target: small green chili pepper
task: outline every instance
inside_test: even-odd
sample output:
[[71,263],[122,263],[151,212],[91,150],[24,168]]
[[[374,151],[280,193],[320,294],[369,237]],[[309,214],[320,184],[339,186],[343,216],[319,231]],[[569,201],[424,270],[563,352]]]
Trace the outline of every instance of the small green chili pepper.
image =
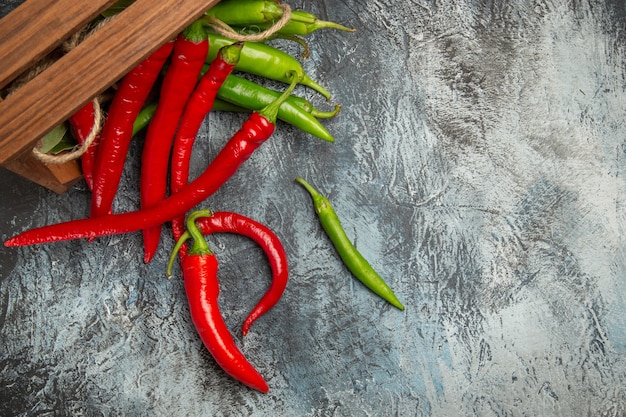
[[244,107],[233,104],[217,98],[214,101],[211,111],[215,111],[234,112],[242,113],[243,112],[248,113],[249,109],[244,108]]
[[[280,93],[262,86],[249,80],[230,74],[219,90],[217,97],[225,101],[253,110],[259,110],[276,99]],[[280,105],[278,113],[278,119],[290,124],[305,132],[313,135],[323,140],[334,143],[334,139],[328,131],[310,112],[302,108],[298,102],[298,98],[294,100],[292,95]]]
[[283,15],[283,10],[276,1],[270,0],[223,0],[206,11],[207,16],[213,17],[231,26],[257,24],[260,22],[274,22],[280,20]]
[[[155,113],[157,105],[157,101],[149,104],[142,108],[133,125],[133,130],[132,137],[136,136],[140,131],[147,127]],[[214,111],[243,112],[249,112],[249,109],[244,108],[225,101],[216,99],[211,110]],[[315,111],[312,114],[322,113],[323,114],[328,112],[322,112],[316,109],[312,109]]]
[[[313,89],[323,95],[326,99],[330,99],[331,95],[330,92],[316,82],[307,75],[299,61],[289,54],[281,50],[260,42],[245,42],[240,54],[239,60],[235,66],[235,70],[286,83],[290,83],[287,73],[292,72],[300,79],[299,84],[304,85]],[[226,37],[211,33],[207,33],[210,47],[207,57],[207,63],[213,61],[222,47],[235,43],[235,41]]]
[[[226,98],[216,98],[210,111],[243,112],[247,113],[260,109],[278,97],[280,93],[266,88],[243,78],[232,75],[227,79],[228,83],[224,89],[219,91],[218,96]],[[333,142],[334,138],[330,134],[316,119],[332,118],[338,114],[341,108],[339,104],[335,105],[334,110],[328,111],[319,110],[304,98],[292,95],[286,101],[279,109],[279,119],[326,141]],[[151,103],[143,108],[137,117],[133,127],[133,136],[146,127],[149,123],[156,109],[156,103]]]
[[[276,33],[280,35],[296,35],[303,36],[308,35],[320,29],[335,29],[348,32],[355,32],[356,30],[331,21],[326,21],[318,19],[315,15],[302,11],[292,11],[290,20]],[[258,29],[263,30],[270,28],[274,22],[269,22],[267,23],[258,23],[253,26]],[[253,28],[248,27],[251,31]]]
[[142,130],[148,126],[156,110],[157,104],[156,102],[147,105],[143,107],[137,116],[133,125],[132,136],[133,137]]
[[318,192],[302,178],[296,178],[296,181],[304,187],[312,197],[316,213],[323,228],[333,244],[344,263],[354,276],[375,293],[388,302],[399,309],[404,311],[404,307],[387,284],[354,246],[348,238],[341,224],[339,219],[331,205],[329,200]]

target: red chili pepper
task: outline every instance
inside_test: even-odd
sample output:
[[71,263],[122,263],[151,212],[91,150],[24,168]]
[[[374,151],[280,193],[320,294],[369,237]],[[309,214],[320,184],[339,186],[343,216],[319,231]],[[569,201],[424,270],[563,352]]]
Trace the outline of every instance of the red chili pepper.
[[41,227],[24,232],[5,241],[5,246],[21,246],[65,240],[87,238],[91,239],[101,236],[132,232],[164,223],[190,210],[218,190],[238,169],[274,132],[278,107],[292,92],[298,80],[295,76],[292,83],[278,99],[263,109],[252,113],[200,176],[183,187],[179,192],[168,197],[156,205],[148,208],[130,212],[69,221]]
[[172,51],[173,42],[167,42],[129,72],[121,81],[108,110],[108,116],[104,123],[100,138],[100,142],[93,172],[94,176],[93,192],[91,206],[91,216],[96,217],[112,213],[112,204],[118,188],[130,142],[132,138],[133,124],[156,80],[162,67]]
[[[157,108],[147,130],[142,153],[140,181],[140,195],[141,207],[151,207],[166,197],[167,179],[170,153],[174,136],[181,116],[188,100],[195,87],[209,48],[208,39],[200,22],[194,22],[179,35],[174,43],[171,61],[162,82]],[[144,263],[150,262],[157,250],[160,241],[161,225],[143,229],[144,249]]]
[[[68,120],[72,133],[80,145],[83,145],[88,137],[95,123],[95,111],[93,101],[86,104],[74,113]],[[99,139],[99,134],[94,140],[81,157],[81,164],[83,175],[89,189],[93,191],[93,172],[98,145]]]
[[[218,303],[219,289],[219,283],[217,279],[218,263],[216,258],[209,248],[204,238],[195,224],[196,217],[210,215],[205,209],[191,214],[186,222],[189,235],[185,234],[183,239],[190,237],[194,238],[194,243],[187,253],[181,260],[185,289],[189,305],[190,315],[203,343],[221,368],[233,378],[252,388],[264,393],[269,392],[269,387],[261,375],[246,358],[236,344],[220,312]],[[183,243],[181,238],[174,249],[173,256]]]
[[280,240],[273,231],[266,226],[252,219],[233,212],[214,212],[208,217],[197,217],[196,223],[203,235],[215,233],[235,233],[252,239],[262,248],[268,259],[272,272],[272,283],[270,287],[245,320],[242,327],[242,332],[245,336],[253,322],[274,307],[281,297],[286,287],[288,280],[288,265],[286,252]]
[[[170,190],[172,194],[177,193],[182,187],[188,183],[189,169],[193,146],[198,131],[206,116],[213,106],[217,92],[238,61],[240,52],[243,44],[236,43],[222,49],[215,60],[211,63],[207,72],[203,75],[185,108],[174,142],[171,161]],[[177,241],[184,231],[184,214],[172,220],[172,228],[174,237]],[[182,252],[186,249],[183,245]]]

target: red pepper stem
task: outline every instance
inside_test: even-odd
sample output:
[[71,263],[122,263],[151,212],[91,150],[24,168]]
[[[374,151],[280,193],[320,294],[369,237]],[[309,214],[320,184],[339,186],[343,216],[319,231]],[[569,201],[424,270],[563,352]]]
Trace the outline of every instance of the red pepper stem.
[[236,65],[240,58],[241,51],[244,45],[244,42],[236,42],[236,43],[222,47],[219,51],[220,57],[226,64],[232,65]]
[[198,210],[193,212],[187,217],[186,224],[187,230],[194,241],[194,243],[187,253],[190,255],[203,255],[212,254],[212,252],[208,246],[204,237],[198,228],[195,222],[198,218],[205,217],[209,217],[213,214],[210,210],[204,209],[206,210]]
[[191,238],[190,232],[185,231],[180,237],[176,243],[170,255],[166,271],[167,278],[171,278],[172,274],[173,265],[177,255],[180,251],[181,248],[185,241]]
[[212,212],[207,209],[199,210],[193,212],[187,217],[186,224],[187,231],[183,233],[176,243],[173,249],[168,262],[166,273],[169,279],[172,274],[173,264],[176,257],[185,241],[192,238],[194,242],[191,248],[188,250],[187,255],[210,255],[212,253],[202,233],[199,229],[195,222],[199,218],[212,216]]
[[263,108],[257,112],[260,115],[269,121],[275,125],[278,114],[279,108],[284,101],[289,98],[296,86],[301,80],[302,76],[298,76],[294,71],[290,71],[286,74],[288,78],[291,78],[291,82],[288,88],[274,101]]
[[205,29],[205,24],[203,20],[199,19],[192,23],[187,27],[183,30],[182,34],[184,38],[194,43],[199,43],[205,40],[207,36]]

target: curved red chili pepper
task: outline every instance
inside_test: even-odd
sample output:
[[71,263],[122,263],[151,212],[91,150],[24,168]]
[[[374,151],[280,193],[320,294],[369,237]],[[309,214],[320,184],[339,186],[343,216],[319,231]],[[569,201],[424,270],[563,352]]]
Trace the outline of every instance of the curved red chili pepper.
[[[68,118],[69,125],[72,133],[80,145],[84,144],[94,126],[95,120],[95,111],[93,101],[86,104]],[[99,139],[99,133],[94,140],[81,157],[81,166],[84,178],[89,189],[93,191],[93,172],[97,150]]]
[[[241,42],[222,48],[215,60],[211,63],[208,70],[201,78],[186,106],[177,132],[174,141],[171,160],[170,189],[171,194],[177,193],[188,181],[190,163],[193,146],[197,133],[205,118],[207,113],[211,111],[217,92],[224,81],[232,71],[238,60],[242,46]],[[184,231],[184,214],[172,219],[172,228],[174,239],[178,240]],[[180,250],[184,253],[184,245]]]
[[[140,180],[140,195],[141,207],[149,207],[166,198],[167,180],[170,153],[174,136],[181,116],[187,102],[195,87],[209,49],[208,40],[200,22],[195,22],[179,35],[174,43],[171,62],[162,81],[158,104],[153,117],[148,127],[142,152]],[[157,250],[160,241],[161,225],[143,229],[144,249],[144,263],[150,262]]]
[[96,217],[108,214],[112,211],[112,204],[118,188],[130,142],[132,138],[133,124],[156,80],[162,67],[172,51],[173,42],[167,42],[130,71],[121,81],[109,108],[107,118],[104,123],[102,130],[93,173],[94,177],[93,192],[91,206],[91,216]]
[[[211,252],[202,235],[194,225],[195,215],[207,215],[206,211],[200,211],[189,216],[187,220],[189,235],[185,235],[185,239],[190,236],[194,239],[194,243],[186,255],[182,256],[181,263],[184,279],[184,283],[192,320],[205,346],[222,369],[233,378],[252,388],[264,393],[269,392],[269,387],[261,375],[245,357],[235,343],[233,338],[221,315],[218,303],[219,289],[219,283],[217,279],[218,263],[215,255]],[[178,242],[173,253],[174,257],[182,242]]]
[[250,387],[264,393],[268,392],[269,388],[263,378],[246,359],[235,343],[220,313],[218,306],[219,285],[216,278],[217,272],[217,261],[214,255],[187,255],[182,260],[185,288],[188,300],[192,320],[205,346],[222,369],[232,377]]
[[20,246],[74,239],[93,238],[108,235],[133,232],[169,221],[187,212],[218,190],[238,169],[272,134],[275,128],[276,115],[280,104],[292,93],[298,79],[294,77],[294,81],[279,99],[260,111],[252,113],[200,176],[183,187],[179,192],[168,197],[156,205],[148,208],[130,212],[69,221],[32,229],[6,240],[5,246]]
[[245,336],[253,322],[271,309],[280,299],[286,287],[288,280],[288,266],[286,253],[280,240],[273,231],[266,226],[252,219],[233,212],[215,212],[209,217],[197,218],[196,223],[202,234],[223,233],[233,233],[245,236],[253,240],[262,248],[268,259],[272,272],[272,283],[270,287],[245,320],[242,327],[242,332]]

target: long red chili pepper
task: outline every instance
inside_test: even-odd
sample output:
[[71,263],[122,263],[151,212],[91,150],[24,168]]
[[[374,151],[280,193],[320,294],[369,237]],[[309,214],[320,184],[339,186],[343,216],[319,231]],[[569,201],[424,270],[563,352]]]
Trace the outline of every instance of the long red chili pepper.
[[[72,133],[80,145],[84,144],[94,126],[95,120],[95,111],[93,101],[90,101],[74,113],[68,120]],[[99,140],[99,134],[84,153],[81,157],[81,166],[84,178],[89,189],[93,191],[93,172]]]
[[[186,106],[174,141],[171,160],[170,189],[171,194],[179,192],[184,185],[188,182],[190,161],[193,147],[197,133],[207,114],[213,106],[217,92],[238,61],[242,46],[241,42],[223,48],[215,60],[211,63],[207,72],[203,75]],[[184,214],[172,219],[172,228],[174,237],[177,241],[184,231]],[[183,245],[182,252],[186,249]]]
[[286,287],[288,280],[288,265],[286,252],[278,236],[270,229],[261,223],[240,214],[232,212],[214,212],[207,216],[196,216],[196,224],[203,235],[215,233],[232,233],[244,236],[253,240],[262,248],[268,259],[272,272],[272,283],[270,287],[245,320],[242,327],[243,336],[247,334],[252,324],[260,317],[273,308],[280,299]]
[[112,204],[118,188],[130,142],[132,138],[133,124],[156,80],[162,67],[172,51],[173,42],[167,42],[125,75],[120,83],[109,108],[107,118],[104,123],[101,134],[94,170],[94,181],[91,208],[91,217],[96,217],[108,214],[112,211]]
[[108,235],[132,232],[164,223],[190,210],[218,190],[238,169],[274,132],[278,107],[292,92],[298,80],[295,76],[293,82],[278,99],[260,111],[253,112],[243,124],[239,131],[235,133],[201,175],[183,187],[179,192],[168,197],[156,205],[148,208],[130,212],[69,221],[41,227],[26,231],[5,241],[5,246],[20,246],[74,239],[91,238]]
[[[206,211],[201,210],[190,215],[187,221],[188,234],[194,241],[193,245],[181,260],[185,289],[189,305],[190,315],[203,343],[221,368],[233,378],[252,388],[264,393],[269,392],[269,387],[261,375],[246,358],[237,346],[220,312],[218,303],[219,289],[219,283],[217,279],[218,263],[216,258],[209,248],[204,238],[195,225],[195,218],[200,215],[211,215]],[[178,242],[172,255],[175,255],[182,242]],[[184,235],[185,239],[189,236]]]
[[[201,22],[195,22],[186,28],[177,38],[174,43],[171,62],[162,81],[158,104],[153,117],[148,127],[142,153],[140,181],[140,197],[141,207],[151,207],[166,197],[168,167],[173,139],[181,116],[188,100],[195,87],[209,48],[208,39],[203,29]],[[157,250],[159,244],[161,232],[161,225],[143,229],[144,249],[144,263],[150,262]]]

